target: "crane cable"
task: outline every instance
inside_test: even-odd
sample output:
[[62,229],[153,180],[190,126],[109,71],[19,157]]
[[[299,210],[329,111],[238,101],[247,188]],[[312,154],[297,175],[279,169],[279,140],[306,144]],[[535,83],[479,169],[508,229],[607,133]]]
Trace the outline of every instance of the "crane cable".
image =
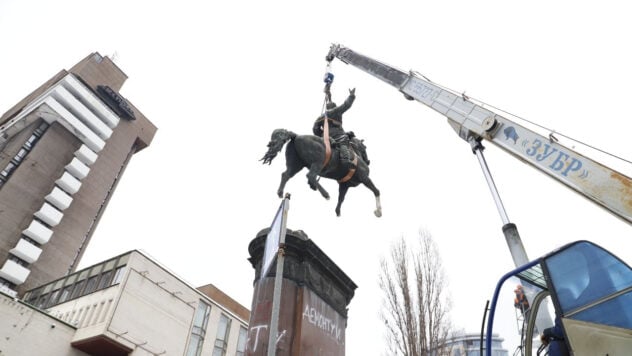
[[327,113],[327,105],[331,100],[331,95],[329,89],[330,86],[333,82],[334,76],[331,70],[331,62],[328,62],[326,68],[324,77],[325,87],[324,89],[325,95],[321,111],[321,115],[323,118],[323,132],[322,136],[325,149],[325,156],[323,164],[323,168],[325,168],[329,162],[331,158],[332,153],[330,140],[329,133],[329,129]]
[[411,74],[419,76],[442,89],[450,92],[456,95],[461,96],[483,107],[487,107],[511,116],[525,122],[549,132],[549,138],[557,142],[554,134],[558,135],[582,145],[583,146],[629,164],[632,164],[632,161],[606,151],[587,143],[556,131],[522,117],[475,98],[469,96],[465,97],[465,94],[457,94],[457,91],[432,81],[418,71],[411,71]]
[[553,135],[555,134],[577,143],[583,146],[606,155],[632,165],[632,161],[612,153],[606,151],[593,145],[587,143],[551,129],[522,117],[512,114],[512,113],[481,101],[476,99],[474,100],[482,106],[486,106],[506,114],[543,129],[549,131],[549,138],[550,138],[557,142],[557,139]]

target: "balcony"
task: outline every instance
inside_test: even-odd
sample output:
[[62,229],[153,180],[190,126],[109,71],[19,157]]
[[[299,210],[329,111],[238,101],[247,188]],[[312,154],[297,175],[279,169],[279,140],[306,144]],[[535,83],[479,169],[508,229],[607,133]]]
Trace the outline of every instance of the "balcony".
[[82,162],[88,166],[90,166],[95,162],[98,157],[98,155],[84,144],[75,152],[75,157],[76,157]]
[[73,198],[58,187],[54,187],[51,193],[45,197],[46,201],[48,202],[60,210],[63,211],[69,207],[72,202]]
[[71,173],[65,172],[64,172],[61,178],[56,181],[57,185],[61,188],[66,192],[72,195],[73,194],[77,192],[81,186],[81,182],[70,174]]
[[[48,96],[42,103],[47,105],[49,109],[46,113],[42,113],[41,117],[50,124],[56,121],[68,130],[73,133],[85,144],[91,149],[96,152],[101,151],[105,145],[105,141],[96,134],[87,126],[52,96]],[[48,109],[44,107],[43,109]]]
[[29,263],[33,263],[33,262],[37,261],[42,251],[41,249],[29,242],[24,239],[20,239],[16,247],[8,251],[12,254]]
[[63,217],[63,213],[56,209],[51,205],[45,202],[40,210],[34,214],[38,218],[48,224],[49,226],[53,227],[59,224],[59,223]]
[[67,171],[76,178],[80,180],[81,180],[87,176],[90,170],[90,168],[85,164],[75,157],[69,164],[65,166],[66,171]]
[[130,353],[135,350],[102,334],[87,339],[75,341],[71,343],[73,347],[90,355],[99,356],[125,356],[130,354]]
[[42,118],[50,124],[56,121],[70,131],[94,152],[99,152],[105,145],[105,140],[111,136],[112,132],[119,122],[118,116],[90,90],[73,75],[69,74],[61,81],[24,107],[19,114],[3,125],[4,133],[10,137],[20,131],[22,127],[27,126],[33,121],[26,121],[17,126],[16,124],[34,112],[38,114],[30,117]]
[[73,94],[77,98],[81,101],[81,103],[87,107],[98,116],[101,121],[106,124],[109,128],[114,129],[118,124],[120,120],[109,108],[79,81],[71,74],[66,76],[62,82],[63,87]]
[[52,96],[93,132],[103,140],[107,140],[112,134],[112,130],[92,112],[86,107],[65,88],[61,85],[58,85],[52,93]]
[[33,220],[27,229],[22,232],[25,235],[37,242],[41,244],[46,244],[50,239],[52,235],[53,231],[44,225],[37,221]]
[[1,277],[17,285],[23,284],[30,273],[30,270],[26,268],[11,260],[7,260],[4,265],[0,271],[0,277]]

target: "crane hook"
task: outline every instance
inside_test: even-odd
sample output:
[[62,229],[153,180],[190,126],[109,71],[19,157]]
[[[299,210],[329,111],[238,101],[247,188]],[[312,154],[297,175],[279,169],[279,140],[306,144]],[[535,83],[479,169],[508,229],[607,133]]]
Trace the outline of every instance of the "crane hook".
[[334,76],[331,70],[331,62],[328,62],[325,73],[324,77],[324,81],[326,84],[330,84],[333,82],[334,78]]

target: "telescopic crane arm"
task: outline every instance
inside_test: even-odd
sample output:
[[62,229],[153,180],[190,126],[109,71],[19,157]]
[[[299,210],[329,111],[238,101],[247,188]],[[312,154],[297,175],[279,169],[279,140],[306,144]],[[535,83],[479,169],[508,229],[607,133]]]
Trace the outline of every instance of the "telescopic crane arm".
[[487,140],[525,162],[543,172],[632,225],[632,178],[631,178],[558,143],[552,134],[547,138],[471,101],[466,96],[452,92],[412,73],[407,73],[344,47],[333,44],[326,58],[330,63],[335,57],[389,84],[402,92],[407,99],[418,101],[445,116],[452,127],[461,138],[469,142],[473,148],[482,140]]

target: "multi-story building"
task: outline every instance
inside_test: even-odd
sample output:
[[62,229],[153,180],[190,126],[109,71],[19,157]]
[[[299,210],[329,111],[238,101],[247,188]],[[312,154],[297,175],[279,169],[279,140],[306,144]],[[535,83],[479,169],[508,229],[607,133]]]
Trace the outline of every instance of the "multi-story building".
[[15,295],[74,271],[119,180],[132,155],[149,145],[157,128],[135,107],[118,93],[127,77],[109,58],[94,52],[68,70],[62,70],[0,117],[0,290]]
[[92,355],[97,356],[138,355],[220,355],[245,355],[250,312],[211,284],[196,289],[144,253],[134,250],[78,271],[26,292],[22,301],[0,293],[0,336],[0,353],[10,355]]
[[[449,340],[448,344],[451,350],[451,356],[482,356],[487,351],[483,348],[483,354],[481,354],[481,338],[480,334],[464,334],[455,337]],[[502,343],[505,340],[494,333],[492,341],[492,346],[491,355],[496,356],[508,356],[508,351],[504,349]],[[483,347],[486,345],[483,338]]]

